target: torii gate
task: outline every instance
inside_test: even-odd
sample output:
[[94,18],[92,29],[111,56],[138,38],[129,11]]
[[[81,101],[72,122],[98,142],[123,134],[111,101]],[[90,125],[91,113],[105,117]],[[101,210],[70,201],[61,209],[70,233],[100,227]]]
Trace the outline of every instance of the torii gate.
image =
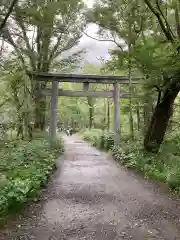
[[[129,84],[129,78],[125,76],[113,76],[87,75],[69,74],[49,73],[45,73],[29,72],[28,75],[32,78],[38,81],[52,81],[52,89],[47,88],[43,90],[42,94],[47,96],[51,96],[51,112],[49,132],[50,142],[53,143],[56,139],[57,117],[58,100],[58,96],[79,97],[85,97],[106,98],[114,98],[114,131],[117,136],[120,132],[120,98],[129,98],[129,93],[120,93],[120,84]],[[80,91],[75,91],[59,89],[59,82],[66,82],[83,83],[83,89]],[[111,91],[88,91],[89,83],[102,84],[113,84],[115,90]],[[137,80],[141,78],[136,77],[131,79],[132,83],[137,83]]]

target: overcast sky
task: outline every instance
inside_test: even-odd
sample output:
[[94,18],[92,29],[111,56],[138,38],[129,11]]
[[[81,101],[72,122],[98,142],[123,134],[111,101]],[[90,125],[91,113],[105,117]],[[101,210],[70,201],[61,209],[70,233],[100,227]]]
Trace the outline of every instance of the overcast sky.
[[[89,37],[84,34],[79,43],[78,48],[83,49],[85,49],[86,53],[84,61],[86,62],[93,63],[97,63],[100,61],[97,59],[101,57],[104,58],[105,60],[109,59],[110,55],[109,54],[109,50],[113,48],[114,46],[115,45],[111,42],[105,41],[98,41],[93,39]],[[98,38],[97,34],[96,33],[98,29],[98,26],[94,24],[90,24],[86,30],[86,34],[87,32],[90,36]]]
[[[113,42],[97,41],[88,37],[84,34],[80,41],[79,45],[77,46],[81,49],[86,49],[86,53],[84,61],[87,62],[96,64],[101,62],[97,59],[101,57],[105,59],[105,60],[109,59],[110,55],[109,54],[109,50],[113,48],[114,46]],[[95,24],[89,24],[88,28],[86,29],[86,33],[91,36],[97,38],[98,38],[97,34],[98,26]],[[85,4],[89,5],[88,6],[88,7],[92,7],[93,3],[98,0],[84,0]]]

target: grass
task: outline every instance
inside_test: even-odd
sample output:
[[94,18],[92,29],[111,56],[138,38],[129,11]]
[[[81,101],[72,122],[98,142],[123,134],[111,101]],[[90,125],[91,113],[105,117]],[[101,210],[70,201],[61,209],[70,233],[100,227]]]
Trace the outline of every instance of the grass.
[[143,148],[142,140],[131,141],[127,139],[125,140],[121,140],[121,143],[119,145],[115,145],[113,141],[113,135],[110,133],[104,133],[101,131],[92,130],[94,131],[86,131],[84,134],[84,140],[89,141],[92,145],[105,150],[110,150],[115,160],[126,166],[128,168],[132,168],[137,170],[143,173],[146,178],[154,179],[154,180],[162,182],[168,185],[172,189],[179,192],[180,190],[180,133],[175,134],[167,137],[166,138],[158,154],[151,154],[144,151]]
[[57,157],[63,152],[63,144],[60,138],[52,149],[49,144],[47,140],[39,136],[40,137],[30,142],[28,141],[8,141],[0,144],[0,220],[2,220],[8,215],[12,213],[18,209],[21,205],[29,200],[37,197],[42,186],[47,180],[49,176],[55,168],[56,162]]

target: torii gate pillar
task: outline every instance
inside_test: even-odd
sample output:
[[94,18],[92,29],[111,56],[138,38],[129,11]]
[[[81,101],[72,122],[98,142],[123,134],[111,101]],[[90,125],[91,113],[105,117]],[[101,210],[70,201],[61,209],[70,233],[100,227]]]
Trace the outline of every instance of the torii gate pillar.
[[120,136],[120,85],[119,83],[115,83],[114,86],[114,125],[115,141],[117,141],[118,143]]

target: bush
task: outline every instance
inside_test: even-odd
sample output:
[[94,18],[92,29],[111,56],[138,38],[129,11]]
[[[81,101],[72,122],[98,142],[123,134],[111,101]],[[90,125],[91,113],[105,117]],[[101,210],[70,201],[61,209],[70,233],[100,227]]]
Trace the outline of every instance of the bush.
[[[171,139],[171,141],[167,140],[161,148],[160,152],[157,154],[152,154],[145,152],[142,148],[142,142],[130,142],[126,143],[122,142],[120,146],[113,146],[112,152],[114,159],[129,168],[135,169],[143,173],[147,179],[149,178],[166,183],[169,187],[175,190],[180,191],[180,154],[179,141],[175,147],[174,145],[176,140]],[[174,151],[169,150],[173,149]],[[172,147],[171,149],[171,145],[173,145]]]
[[41,139],[31,141],[33,142],[23,141],[10,141],[6,143],[4,147],[0,151],[0,217],[4,216],[11,211],[21,205],[29,199],[36,197],[41,187],[46,181],[48,177],[52,171],[55,167],[55,160],[59,154],[63,153],[63,145],[61,140],[57,141],[55,148],[50,147],[47,141],[41,138]]
[[108,132],[110,133],[104,133],[104,149],[107,150],[111,150],[113,147],[115,143],[114,140],[115,136],[114,133]]
[[109,150],[114,146],[114,133],[109,132],[103,132],[102,130],[96,129],[92,129],[94,130],[88,130],[84,132],[84,140],[88,141],[92,144],[91,145],[108,151]]
[[101,136],[103,135],[103,131],[98,129],[95,129],[91,130],[86,130],[84,133],[84,140],[89,141],[92,146],[99,147],[101,143]]

